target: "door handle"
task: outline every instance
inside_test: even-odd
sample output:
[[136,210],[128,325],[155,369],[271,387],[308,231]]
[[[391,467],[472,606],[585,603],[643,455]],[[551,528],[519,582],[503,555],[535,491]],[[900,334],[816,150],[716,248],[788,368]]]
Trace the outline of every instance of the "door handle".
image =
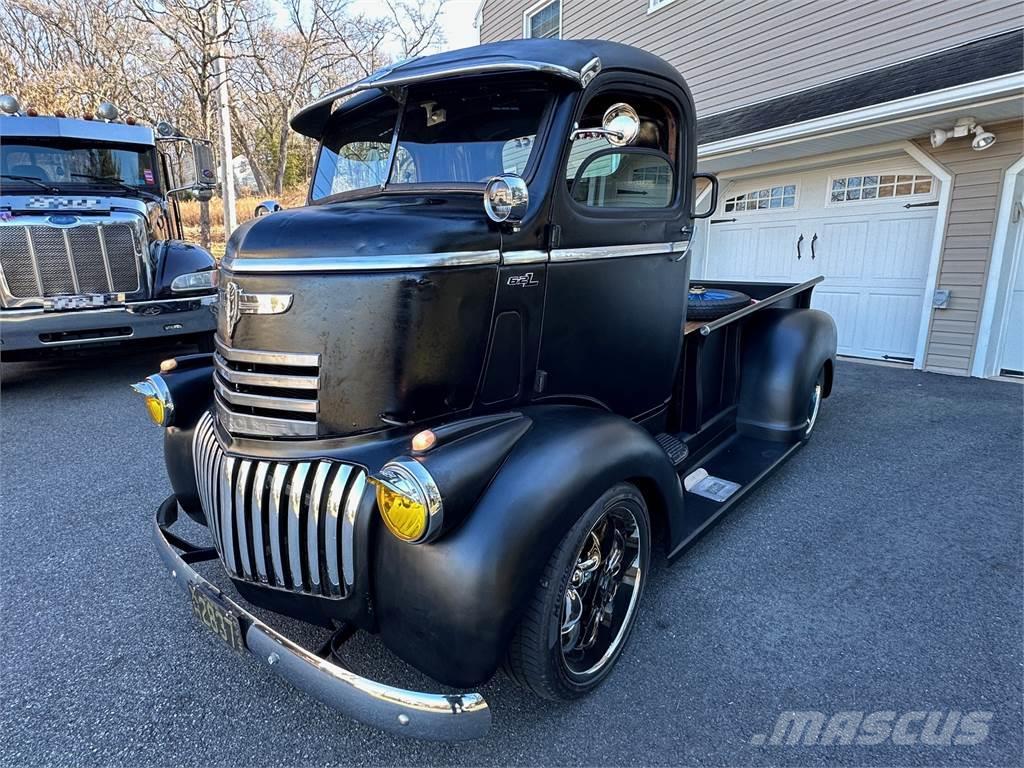
[[811,245],[811,256],[812,260],[816,258],[816,253],[815,244],[818,238],[817,232],[812,236]]
[[801,233],[796,243],[796,248],[797,256],[798,260],[802,258],[801,248],[801,244],[805,237]]

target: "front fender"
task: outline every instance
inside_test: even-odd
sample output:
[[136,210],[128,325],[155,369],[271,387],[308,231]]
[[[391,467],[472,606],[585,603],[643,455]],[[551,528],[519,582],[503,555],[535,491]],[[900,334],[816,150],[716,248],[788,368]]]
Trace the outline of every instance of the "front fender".
[[680,519],[681,495],[678,478],[665,454],[646,431],[629,420],[606,412],[574,406],[546,406],[522,409],[532,424],[515,444],[470,513],[456,529],[431,544],[409,545],[399,541],[378,524],[372,560],[374,603],[383,640],[396,654],[437,680],[455,686],[473,686],[490,678],[500,663],[526,603],[534,593],[551,554],[568,529],[608,487],[629,479],[655,491],[655,505],[667,506],[668,520]]
[[164,452],[165,464],[173,491],[181,506],[191,518],[205,525],[206,519],[199,499],[192,454],[192,446],[195,427],[200,416],[213,405],[213,374],[212,355],[200,354],[177,357],[177,369],[160,374],[168,388],[175,409],[173,423],[164,430]]
[[172,293],[170,287],[173,280],[180,275],[216,269],[218,264],[210,253],[196,244],[178,240],[166,240],[154,244],[153,248],[155,267],[154,298],[163,298],[181,295]]

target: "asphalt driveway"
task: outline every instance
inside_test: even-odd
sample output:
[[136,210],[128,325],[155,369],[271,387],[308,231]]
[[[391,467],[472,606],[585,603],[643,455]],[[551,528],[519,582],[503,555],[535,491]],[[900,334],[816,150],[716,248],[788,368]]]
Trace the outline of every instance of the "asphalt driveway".
[[[633,639],[616,671],[597,694],[581,702],[556,706],[539,702],[499,677],[481,689],[495,713],[492,734],[477,743],[442,745],[404,740],[361,726],[300,695],[250,661],[231,654],[192,620],[188,601],[164,575],[149,539],[151,513],[168,492],[158,432],[126,385],[155,369],[159,353],[54,365],[4,365],[0,395],[0,691],[0,759],[4,764],[119,765],[557,764],[854,765],[1020,765],[1024,759],[1022,705],[1023,387],[842,362],[833,396],[825,404],[814,440],[678,562],[655,567]],[[817,713],[911,713],[908,738],[833,746],[772,744],[776,716],[788,710]],[[429,688],[430,682],[406,668],[369,637],[358,637],[346,650],[353,667],[387,681]],[[991,713],[967,744],[923,744],[918,713]]]

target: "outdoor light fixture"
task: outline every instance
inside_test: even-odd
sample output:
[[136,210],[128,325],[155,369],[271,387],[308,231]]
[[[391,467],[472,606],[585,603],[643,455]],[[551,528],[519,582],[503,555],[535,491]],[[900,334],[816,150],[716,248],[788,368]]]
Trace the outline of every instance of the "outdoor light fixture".
[[973,133],[972,148],[978,151],[986,149],[996,141],[996,137],[993,133],[984,130],[973,117],[964,117],[958,119],[950,130],[938,128],[931,131],[930,141],[933,149],[943,145],[948,139],[965,137]]
[[996,142],[996,136],[991,132],[985,131],[981,125],[977,125],[973,128],[974,138],[972,141],[972,148],[977,151],[984,150]]

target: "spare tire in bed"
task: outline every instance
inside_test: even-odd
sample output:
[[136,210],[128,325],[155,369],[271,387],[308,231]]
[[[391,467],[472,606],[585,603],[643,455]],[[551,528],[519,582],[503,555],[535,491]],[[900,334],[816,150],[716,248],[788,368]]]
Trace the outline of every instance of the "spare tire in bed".
[[741,292],[717,288],[706,288],[701,285],[691,286],[688,297],[687,314],[687,320],[712,320],[722,317],[746,306],[751,302],[750,297]]

